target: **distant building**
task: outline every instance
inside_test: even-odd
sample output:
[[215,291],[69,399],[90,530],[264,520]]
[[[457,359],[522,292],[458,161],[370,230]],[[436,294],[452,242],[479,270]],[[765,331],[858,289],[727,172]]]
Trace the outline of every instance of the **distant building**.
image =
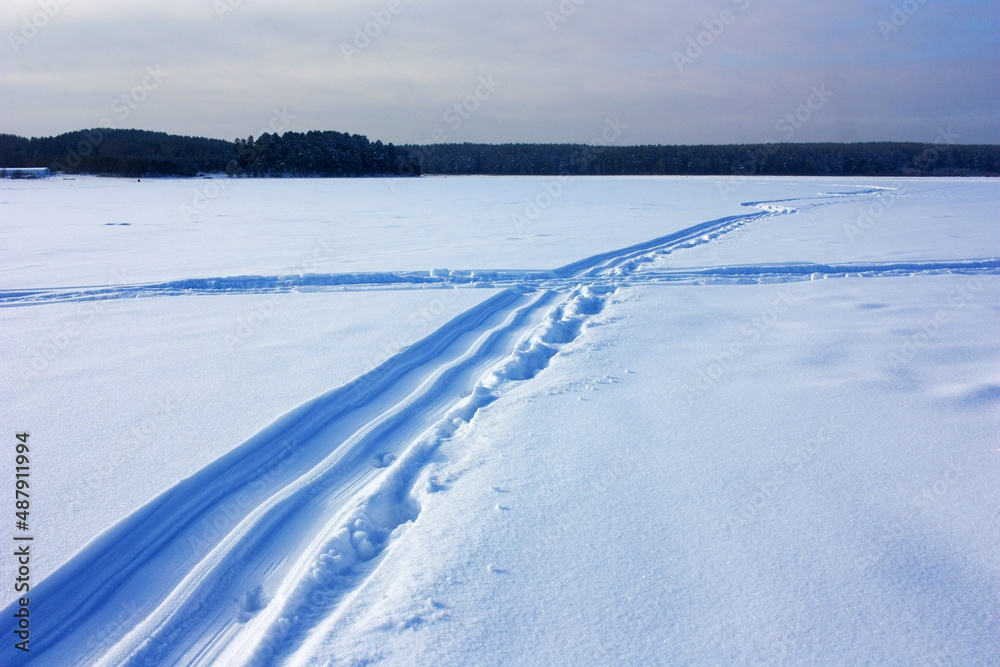
[[52,172],[49,168],[43,167],[35,168],[33,167],[29,168],[9,167],[7,168],[0,168],[0,178],[19,179],[26,179],[43,178],[52,176]]

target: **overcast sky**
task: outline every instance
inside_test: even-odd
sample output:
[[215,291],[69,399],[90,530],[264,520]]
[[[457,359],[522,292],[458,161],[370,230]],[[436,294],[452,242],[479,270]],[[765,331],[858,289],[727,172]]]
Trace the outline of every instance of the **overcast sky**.
[[314,0],[4,0],[0,5],[0,132],[39,136],[98,126],[137,128],[228,139],[274,130],[336,129],[396,143],[439,141],[508,142],[593,142],[612,118],[621,125],[620,144],[894,140],[1000,143],[1000,3],[996,0],[840,0],[832,3],[795,0],[510,0],[372,0],[361,2]]

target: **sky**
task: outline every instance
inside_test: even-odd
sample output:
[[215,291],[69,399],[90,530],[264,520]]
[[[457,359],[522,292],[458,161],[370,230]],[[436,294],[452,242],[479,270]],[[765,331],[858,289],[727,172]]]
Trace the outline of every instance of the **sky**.
[[4,0],[0,5],[0,132],[41,137],[91,127],[136,128],[231,140],[270,131],[336,130],[396,143],[465,142],[551,142],[600,143],[602,135],[622,145],[894,140],[963,143],[1000,143],[1000,8],[998,0],[842,0],[834,3],[793,0],[369,0],[354,2],[311,0]]

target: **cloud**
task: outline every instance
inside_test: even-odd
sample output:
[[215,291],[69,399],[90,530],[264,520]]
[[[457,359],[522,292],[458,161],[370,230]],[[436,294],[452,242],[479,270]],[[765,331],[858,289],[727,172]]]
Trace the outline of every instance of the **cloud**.
[[0,9],[4,43],[0,52],[0,131],[39,135],[92,126],[107,118],[112,103],[140,82],[146,67],[159,66],[170,75],[120,125],[230,139],[259,131],[277,106],[297,115],[293,129],[337,129],[400,143],[426,141],[448,110],[474,93],[479,76],[493,75],[502,85],[448,139],[458,141],[590,141],[610,115],[629,123],[625,143],[701,143],[762,141],[774,134],[777,121],[806,102],[812,85],[828,85],[836,94],[795,135],[795,141],[933,140],[937,127],[952,124],[966,142],[1000,142],[1000,126],[993,111],[998,105],[1000,7],[994,2],[943,3],[938,0],[906,0],[894,6],[914,10],[900,15],[890,1],[846,0],[835,5],[787,0],[637,1],[616,4],[603,0],[509,0],[503,3],[472,3],[455,0],[369,0],[361,3],[297,2],[292,5],[267,0],[182,0],[166,3],[143,0],[7,0]]

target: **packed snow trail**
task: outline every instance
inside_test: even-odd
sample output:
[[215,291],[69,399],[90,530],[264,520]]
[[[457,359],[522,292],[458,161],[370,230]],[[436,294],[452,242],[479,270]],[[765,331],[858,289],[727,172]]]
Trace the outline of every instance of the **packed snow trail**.
[[[228,664],[217,654],[239,636],[243,645],[274,636],[263,648],[237,650],[242,656],[275,654],[292,650],[352,583],[351,571],[379,557],[395,528],[416,518],[419,510],[409,490],[434,446],[496,397],[505,382],[531,379],[566,344],[577,338],[585,319],[603,308],[604,297],[581,287],[553,306],[557,293],[504,291],[364,376],[290,412],[229,455],[182,482],[104,534],[37,588],[35,608],[38,619],[36,657],[59,664]],[[143,622],[128,628],[100,609],[127,609]],[[85,638],[97,636],[105,641],[88,652],[81,651]],[[260,612],[263,622],[246,623]],[[345,437],[358,421],[369,420]],[[278,590],[272,599],[262,592]]]
[[741,205],[758,210],[753,213],[725,217],[710,221],[635,245],[585,258],[550,271],[484,270],[436,270],[428,272],[369,272],[334,274],[307,274],[276,276],[239,276],[185,279],[156,283],[28,289],[0,291],[0,308],[44,303],[201,294],[248,294],[292,291],[353,290],[462,287],[501,288],[523,285],[549,289],[571,289],[580,277],[599,280],[610,275],[621,278],[639,264],[656,256],[708,243],[749,223],[780,215],[786,215],[812,208],[840,203],[836,198],[849,196],[885,196],[886,188],[871,188],[852,193],[828,194],[805,200],[813,203],[796,209],[780,206],[767,207],[766,202],[748,202]]
[[[0,308],[63,302],[165,296],[237,294],[398,289],[444,289],[467,288],[500,289],[525,287],[566,291],[580,283],[580,277],[574,274],[561,278],[556,272],[479,270],[475,271],[452,271],[443,275],[430,276],[427,272],[407,272],[376,274],[317,274],[279,277],[257,276],[223,277],[120,287],[0,292]],[[905,276],[921,274],[963,273],[1000,274],[1000,258],[988,258],[948,261],[878,262],[831,264],[767,264],[667,270],[634,270],[640,265],[673,251],[669,249],[635,250],[627,259],[601,271],[588,268],[586,278],[595,283],[631,284],[645,282],[679,282],[700,279],[718,282],[738,282],[740,278],[755,277],[782,278],[789,282],[807,279],[818,273],[826,277],[842,277],[846,275],[889,276]]]
[[[87,546],[79,555],[40,585],[33,604],[37,610],[38,653],[43,654],[49,645],[95,635],[112,639],[121,628],[105,627],[96,608],[131,609],[139,617],[149,614],[216,545],[248,515],[291,484],[300,483],[319,466],[339,478],[332,492],[347,494],[377,472],[371,460],[388,461],[405,442],[357,438],[347,447],[335,445],[376,428],[376,436],[394,426],[400,438],[415,437],[425,428],[419,418],[441,408],[440,402],[449,398],[430,380],[442,369],[465,362],[465,367],[482,368],[507,353],[495,343],[515,337],[552,298],[546,292],[531,298],[509,290],[460,315],[427,338],[410,347],[371,372],[286,414],[240,447],[158,497]],[[411,425],[386,418],[403,407],[419,414]],[[309,500],[311,488],[296,496],[296,500]],[[86,578],[92,583],[84,588],[76,585]],[[58,592],[50,598],[45,590]]]
[[[308,648],[339,617],[338,610],[383,557],[395,534],[421,513],[416,486],[437,446],[514,383],[532,379],[566,346],[572,344],[618,286],[638,282],[752,282],[846,275],[910,275],[939,272],[1000,273],[1000,261],[993,259],[957,262],[833,265],[795,264],[672,270],[650,266],[666,254],[705,243],[763,218],[885,194],[881,189],[796,200],[797,209],[773,202],[748,202],[757,212],[711,221],[640,244],[590,257],[549,272],[483,271],[205,279],[158,284],[57,290],[22,290],[0,294],[0,304],[11,307],[58,301],[200,293],[236,293],[328,287],[505,287],[503,291],[465,312],[368,373],[289,412],[226,455],[171,488],[99,536],[32,591],[33,661],[51,665],[277,664]],[[9,636],[13,609],[6,609],[1,629]]]

